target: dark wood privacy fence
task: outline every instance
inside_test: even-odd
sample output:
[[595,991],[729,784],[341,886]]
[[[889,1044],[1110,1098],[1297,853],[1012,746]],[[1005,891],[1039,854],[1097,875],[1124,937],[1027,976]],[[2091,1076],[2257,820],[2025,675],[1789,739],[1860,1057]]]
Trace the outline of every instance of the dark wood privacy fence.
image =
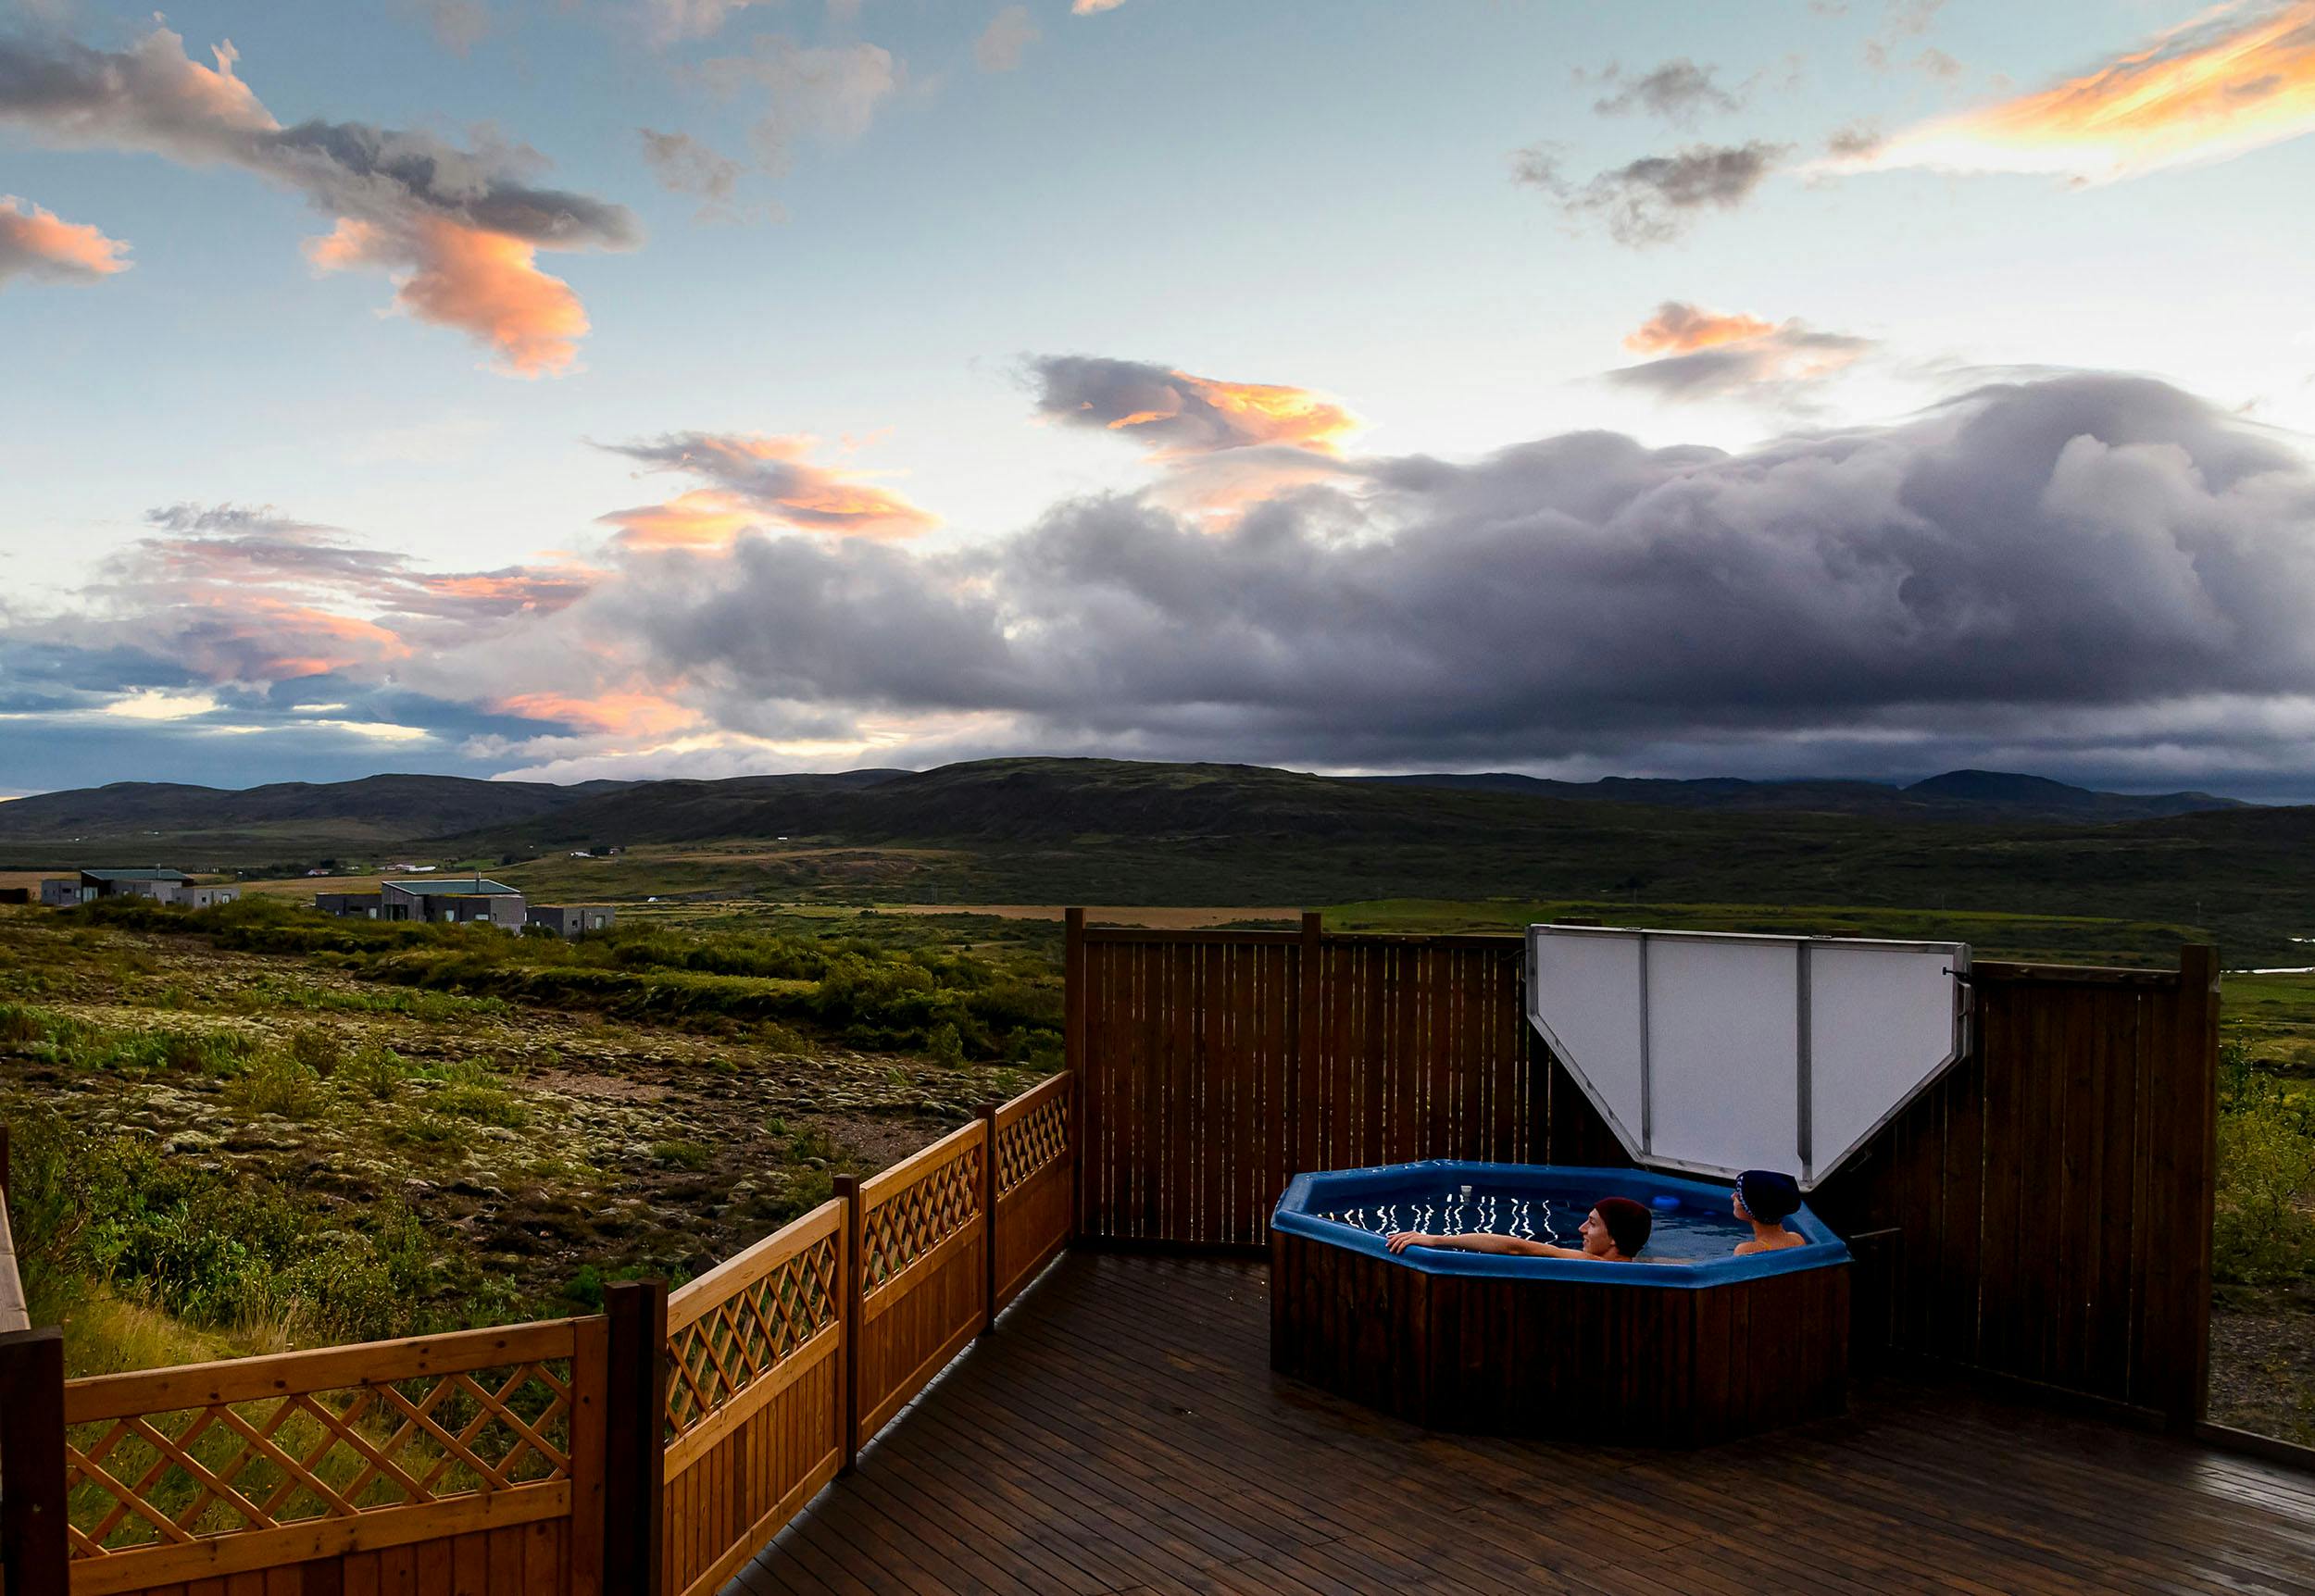
[[[2217,969],[2212,949],[2186,947],[2178,972],[1979,964],[1972,1051],[1822,1187],[1812,1202],[1858,1253],[1858,1320],[1881,1345],[2155,1411],[2180,1424],[2198,1416],[2205,1387],[2214,1163]],[[1083,1095],[1081,1232],[1107,1243],[1250,1248],[1268,1243],[1267,1216],[1293,1173],[1430,1157],[1620,1166],[1629,1162],[1616,1139],[1525,1021],[1521,939],[1328,936],[1309,916],[1299,933],[1089,929],[1070,916],[1070,1057]]]
[[1106,1240],[1267,1246],[1269,1213],[1293,1173],[1434,1156],[1543,1162],[1544,1097],[1522,1007],[1522,943],[1503,937],[1404,939],[1322,937],[1312,916],[1301,933],[1086,931],[1073,919],[1070,966],[1082,971],[1069,1011],[1086,1115],[1082,1230]]
[[1880,1330],[1890,1346],[2191,1419],[2200,1412],[2207,1382],[2215,1157],[2218,969],[2212,948],[2188,946],[2177,972],[2093,970],[1981,962],[1974,969],[1973,1048],[1811,1199],[1827,1222],[1879,1250],[1886,1292]]
[[58,1331],[0,1333],[0,1596],[704,1596],[718,1590],[1070,1241],[1076,1162],[1071,1082],[1051,1079],[868,1181],[840,1181],[838,1196],[674,1292],[653,1281],[613,1286],[605,1315],[65,1381]]

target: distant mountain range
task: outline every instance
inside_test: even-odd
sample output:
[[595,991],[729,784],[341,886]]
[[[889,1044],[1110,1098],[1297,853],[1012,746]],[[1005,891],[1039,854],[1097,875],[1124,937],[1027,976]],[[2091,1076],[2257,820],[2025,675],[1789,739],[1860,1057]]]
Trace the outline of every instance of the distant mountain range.
[[2096,791],[2029,775],[1967,769],[1949,772],[1906,786],[1848,779],[1747,780],[1731,778],[1686,779],[1613,778],[1579,784],[1508,773],[1398,775],[1351,779],[1383,784],[1510,792],[1578,801],[1648,804],[1680,808],[1752,812],[1797,811],[1888,817],[2002,823],[2019,821],[2097,822],[2142,819],[2255,805],[2199,792],[2133,795]]
[[[1620,780],[1569,784],[1495,773],[1346,779],[1255,767],[1032,758],[972,762],[934,769],[557,786],[411,776],[235,791],[131,782],[0,804],[0,869],[147,863],[289,876],[317,864],[486,859],[543,892],[888,902],[1269,904],[1511,898],[1617,904],[1828,905],[1993,916],[1991,940],[2007,946],[2086,945],[2071,931],[2032,942],[2022,916],[2094,916],[2115,923],[2097,951],[2159,955],[2184,936],[2217,935],[2232,959],[2271,964],[2305,956],[2296,939],[2315,933],[2315,893],[2303,863],[2315,846],[2315,806],[2255,806],[2197,793],[2114,795],[2022,775],[1962,770],[1901,788],[1862,781]],[[609,864],[566,857],[606,843],[638,850]],[[1828,910],[1813,925],[1878,924]]]
[[1508,773],[1455,773],[1329,778],[1249,766],[1148,764],[1069,758],[969,762],[920,773],[892,769],[701,780],[595,781],[569,785],[389,774],[329,784],[281,783],[241,790],[141,781],[48,793],[0,805],[0,842],[249,836],[326,829],[382,842],[517,833],[556,845],[597,840],[682,842],[842,829],[866,833],[1032,838],[1082,834],[1229,832],[1269,828],[1338,833],[1407,814],[1400,804],[1369,804],[1358,789],[1396,787],[1708,811],[1786,812],[1982,823],[2127,821],[2254,806],[2196,791],[2147,795],[2097,792],[2028,775],[1959,769],[1904,787],[1861,780],[1612,778],[1583,784]]
[[1698,812],[1837,816],[1894,822],[2108,824],[2254,806],[2196,792],[2142,796],[2096,792],[2032,776],[1961,769],[1903,787],[1862,780],[1610,779],[1578,784],[1500,772],[1332,778],[1257,767],[1028,758],[970,762],[920,773],[889,769],[705,780],[601,781],[567,785],[390,774],[331,784],[282,783],[241,790],[131,781],[0,804],[0,854],[66,847],[126,857],[179,850],[279,858],[305,851],[359,853],[442,841],[469,854],[820,834],[866,841],[966,839],[1025,844],[1107,838],[1146,842],[1194,837],[1443,838],[1493,835],[1513,819],[1541,818],[1533,804],[1633,805]]

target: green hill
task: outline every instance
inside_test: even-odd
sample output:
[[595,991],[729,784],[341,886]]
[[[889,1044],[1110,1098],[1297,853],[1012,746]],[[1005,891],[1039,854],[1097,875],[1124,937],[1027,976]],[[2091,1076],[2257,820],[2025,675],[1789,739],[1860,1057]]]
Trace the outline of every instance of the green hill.
[[2095,791],[2028,775],[1960,769],[1906,786],[1858,780],[1811,779],[1764,781],[1721,778],[1685,779],[1611,778],[1583,784],[1508,773],[1428,774],[1359,778],[1375,783],[1508,792],[1572,800],[1646,804],[1669,807],[1752,812],[1805,812],[1975,823],[2068,820],[2118,821],[2249,806],[2240,801],[2191,791],[2160,794],[2126,794]]
[[[607,785],[591,791],[413,777],[231,793],[146,786],[29,800],[0,829],[0,856],[86,862],[91,853],[201,866],[214,856],[264,864],[292,858],[296,839],[360,837],[435,858],[537,859],[535,890],[628,901],[666,893],[830,901],[1310,904],[1379,899],[1548,899],[1625,906],[1639,920],[1649,903],[1856,906],[1941,914],[2100,916],[2141,926],[2147,947],[2178,934],[2216,936],[2230,964],[2277,966],[2315,962],[2296,938],[2315,934],[2315,890],[2304,865],[2315,840],[2315,808],[2236,806],[2114,821],[2101,793],[1972,771],[1939,779],[1921,804],[2037,805],[2033,818],[1967,822],[1912,809],[1857,815],[1830,807],[1713,806],[1319,777],[1257,767],[1003,758],[915,773],[887,771]],[[566,853],[604,842],[629,850],[620,861],[568,862]],[[58,827],[75,822],[98,842],[67,843]]]

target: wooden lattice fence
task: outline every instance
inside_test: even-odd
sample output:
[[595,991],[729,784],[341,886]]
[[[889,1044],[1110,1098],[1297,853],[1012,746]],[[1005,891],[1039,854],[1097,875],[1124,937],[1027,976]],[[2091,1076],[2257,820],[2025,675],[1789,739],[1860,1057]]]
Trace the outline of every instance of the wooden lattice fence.
[[357,1586],[374,1569],[480,1562],[490,1596],[569,1590],[571,1566],[600,1561],[605,1327],[598,1317],[70,1381],[66,1390],[68,1530],[74,1593],[164,1592],[195,1580],[329,1560]]
[[55,1329],[0,1336],[0,1596],[702,1596],[718,1589],[962,1349],[1070,1238],[1076,1164],[1072,1088],[1066,1077],[1048,1080],[870,1180],[838,1179],[837,1196],[671,1294],[657,1281],[613,1285],[601,1316],[67,1381]]

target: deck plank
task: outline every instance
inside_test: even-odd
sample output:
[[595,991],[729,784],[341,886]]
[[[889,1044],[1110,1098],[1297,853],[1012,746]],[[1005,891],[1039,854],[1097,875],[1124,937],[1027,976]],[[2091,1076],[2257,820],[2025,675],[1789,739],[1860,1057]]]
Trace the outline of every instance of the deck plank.
[[1069,1593],[1281,1591],[1304,1596],[1420,1590],[1456,1596],[1528,1588],[1604,1596],[1733,1595],[1765,1589],[1863,1593],[2263,1592],[2315,1596],[2315,1481],[2276,1466],[1953,1386],[1885,1378],[1862,1386],[1851,1415],[1689,1453],[1430,1434],[1270,1374],[1266,1268],[1258,1263],[1069,1253],[894,1427],[729,1585],[727,1596],[832,1590],[932,1595],[1007,1590]]

